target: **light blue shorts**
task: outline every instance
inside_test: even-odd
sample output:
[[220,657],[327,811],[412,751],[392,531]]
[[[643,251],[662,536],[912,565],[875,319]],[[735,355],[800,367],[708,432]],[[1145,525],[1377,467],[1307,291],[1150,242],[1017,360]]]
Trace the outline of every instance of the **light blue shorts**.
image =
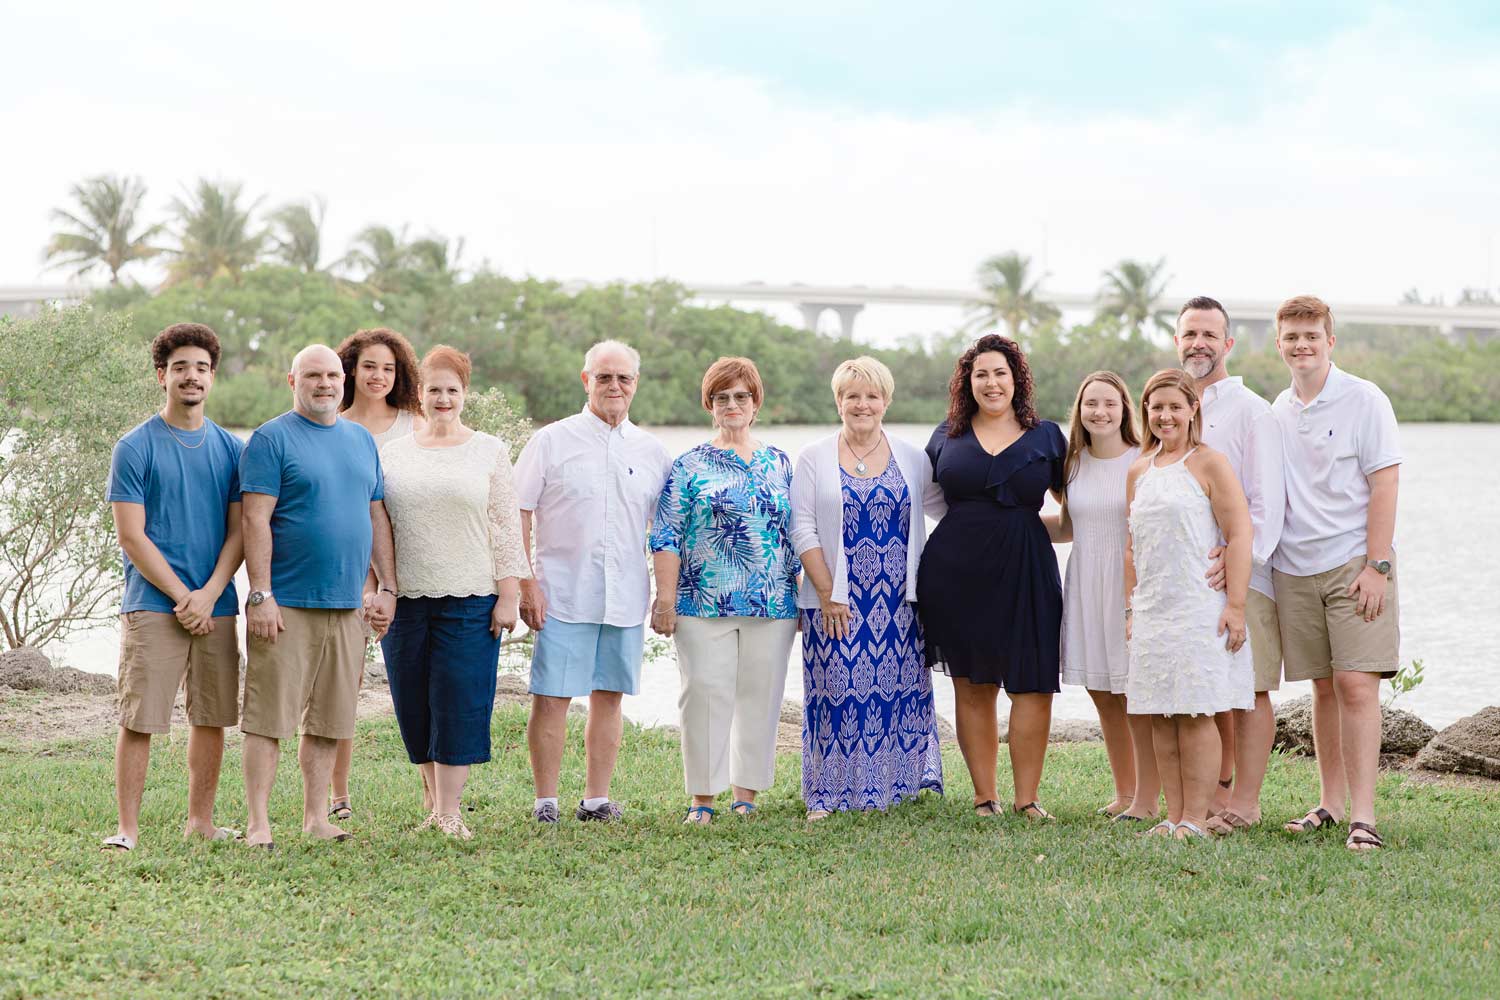
[[597,690],[620,692],[631,695],[637,694],[643,654],[644,624],[628,628],[592,623],[571,623],[548,617],[536,635],[530,672],[529,693],[554,697],[584,697]]

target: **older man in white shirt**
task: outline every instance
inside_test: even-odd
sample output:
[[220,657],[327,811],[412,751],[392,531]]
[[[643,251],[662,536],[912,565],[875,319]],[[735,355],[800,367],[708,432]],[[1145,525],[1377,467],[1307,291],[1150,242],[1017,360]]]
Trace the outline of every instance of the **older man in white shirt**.
[[527,735],[535,785],[534,819],[545,824],[558,822],[558,782],[566,735],[566,714],[573,697],[589,697],[589,714],[585,729],[586,773],[584,796],[574,815],[581,821],[610,821],[621,817],[621,808],[608,797],[622,731],[622,695],[637,693],[649,599],[646,540],[648,525],[672,462],[662,443],[628,421],[629,408],[639,382],[640,360],[637,351],[617,341],[602,341],[587,352],[581,377],[588,398],[582,412],[539,429],[525,447],[514,469],[525,550],[530,554],[533,531],[536,541],[532,580],[521,581],[520,614],[536,635],[530,681],[532,703]]
[[1234,345],[1226,309],[1217,301],[1204,295],[1187,300],[1179,312],[1175,341],[1181,366],[1193,377],[1200,396],[1205,444],[1227,455],[1248,500],[1253,528],[1252,573],[1246,613],[1254,676],[1255,704],[1253,710],[1220,713],[1216,718],[1222,741],[1220,792],[1208,828],[1222,835],[1257,824],[1261,819],[1260,795],[1275,734],[1275,719],[1268,692],[1280,688],[1282,655],[1270,560],[1280,540],[1286,503],[1281,436],[1268,403],[1227,371],[1227,358]]
[[1273,561],[1287,680],[1313,680],[1313,730],[1320,781],[1320,804],[1284,829],[1302,834],[1342,820],[1347,802],[1350,827],[1346,847],[1360,851],[1384,847],[1375,827],[1374,797],[1381,740],[1380,680],[1394,675],[1400,662],[1394,531],[1401,457],[1394,411],[1386,395],[1373,383],[1342,371],[1330,360],[1335,341],[1331,311],[1320,299],[1300,295],[1284,302],[1277,312],[1277,348],[1292,377],[1272,407],[1284,444],[1287,507],[1281,540]]

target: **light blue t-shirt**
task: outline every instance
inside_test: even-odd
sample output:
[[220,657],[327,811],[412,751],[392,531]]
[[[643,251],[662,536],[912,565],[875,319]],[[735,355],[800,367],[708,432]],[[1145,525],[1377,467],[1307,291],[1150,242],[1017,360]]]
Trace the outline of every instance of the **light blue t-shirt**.
[[[183,584],[196,591],[205,585],[211,577],[226,538],[228,505],[240,502],[239,461],[243,446],[239,440],[207,418],[199,432],[170,429],[158,413],[128,432],[114,447],[107,489],[107,500],[143,505],[145,516],[145,532]],[[141,610],[171,614],[175,603],[137,570],[126,555],[124,559],[125,585],[121,613]],[[216,600],[213,616],[234,616],[239,606],[232,579]]]
[[272,536],[271,592],[279,605],[304,608],[360,608],[363,585],[370,563],[372,538],[369,503],[383,499],[383,481],[376,445],[370,433],[360,425],[339,417],[333,425],[322,425],[291,410],[263,424],[252,435],[240,460],[241,490],[278,498],[270,520]]

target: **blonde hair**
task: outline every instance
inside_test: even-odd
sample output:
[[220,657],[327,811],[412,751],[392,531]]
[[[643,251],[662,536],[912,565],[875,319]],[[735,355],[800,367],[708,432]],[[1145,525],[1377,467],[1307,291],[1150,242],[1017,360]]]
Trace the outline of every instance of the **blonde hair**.
[[1151,430],[1148,415],[1148,407],[1151,394],[1165,388],[1180,390],[1194,409],[1193,415],[1188,428],[1188,447],[1196,447],[1202,443],[1202,415],[1200,399],[1191,376],[1181,369],[1169,369],[1158,372],[1148,380],[1142,394],[1140,409],[1144,440],[1142,448],[1147,453],[1160,446],[1161,442]]
[[1091,383],[1100,382],[1112,387],[1120,395],[1122,410],[1120,431],[1122,439],[1127,445],[1138,446],[1140,441],[1134,407],[1130,392],[1123,379],[1113,371],[1101,371],[1090,372],[1081,382],[1076,394],[1071,416],[1068,448],[1064,462],[1064,484],[1070,483],[1076,475],[1082,451],[1091,444],[1091,438],[1083,423],[1081,412],[1084,393]]
[[850,386],[858,382],[867,382],[880,390],[887,404],[891,401],[894,391],[894,378],[889,368],[882,361],[870,356],[862,356],[843,361],[835,370],[831,379],[831,386],[836,402]]

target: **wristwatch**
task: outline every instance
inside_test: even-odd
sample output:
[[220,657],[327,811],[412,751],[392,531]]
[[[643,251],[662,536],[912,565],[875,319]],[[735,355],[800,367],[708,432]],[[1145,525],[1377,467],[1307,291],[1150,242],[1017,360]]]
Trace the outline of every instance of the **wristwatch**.
[[1383,560],[1367,559],[1366,565],[1371,568],[1375,568],[1381,575],[1389,576],[1392,564],[1388,559]]
[[248,596],[247,601],[247,606],[258,606],[273,595],[270,591],[251,591]]

